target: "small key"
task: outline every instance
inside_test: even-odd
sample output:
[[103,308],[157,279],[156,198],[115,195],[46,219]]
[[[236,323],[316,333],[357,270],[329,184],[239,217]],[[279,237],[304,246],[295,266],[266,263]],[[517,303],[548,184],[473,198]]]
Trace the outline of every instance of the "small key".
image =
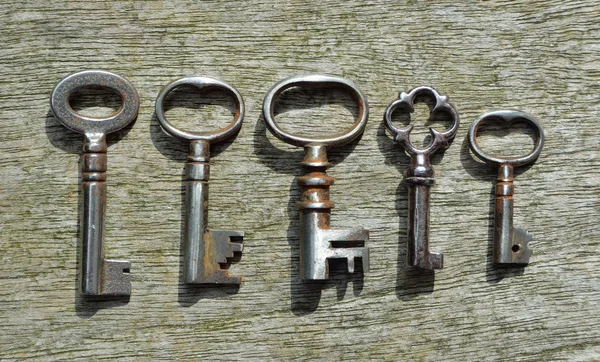
[[[112,73],[94,70],[75,73],[61,80],[54,89],[51,96],[51,108],[56,118],[66,127],[84,135],[84,141],[82,159],[82,185],[83,205],[81,217],[82,251],[80,266],[80,292],[87,296],[129,296],[131,288],[130,281],[130,262],[119,260],[105,260],[103,248],[104,221],[106,208],[106,188],[107,152],[106,135],[121,129],[133,121],[137,116],[139,105],[139,97],[133,85],[127,79]],[[69,105],[70,96],[76,91],[88,87],[101,87],[113,90],[121,96],[122,106],[116,113],[106,118],[87,117],[76,113]]]
[[[528,243],[533,239],[526,230],[513,227],[514,189],[514,168],[535,161],[539,156],[542,150],[544,142],[544,132],[539,122],[532,117],[521,112],[504,110],[487,113],[476,119],[469,129],[468,138],[470,149],[481,160],[498,168],[498,175],[496,181],[496,192],[494,222],[494,236],[493,261],[494,265],[515,266],[523,266],[528,264],[532,253]],[[527,123],[535,129],[537,139],[533,151],[526,156],[509,158],[501,158],[485,154],[480,148],[477,142],[477,132],[480,125],[485,122],[495,122],[504,123],[507,127],[515,122],[520,121]]]
[[[440,96],[436,90],[429,87],[422,86],[413,89],[408,93],[400,93],[399,98],[390,104],[386,110],[384,120],[386,126],[394,138],[395,142],[399,143],[411,157],[411,162],[408,168],[404,173],[404,181],[407,185],[408,191],[409,220],[408,225],[408,245],[407,250],[408,266],[431,270],[443,268],[443,254],[431,252],[429,248],[429,220],[430,188],[435,183],[434,176],[434,171],[430,162],[430,158],[435,152],[448,148],[459,127],[459,117],[457,111],[447,100],[447,96]],[[414,112],[414,104],[423,100],[425,97],[433,101],[430,106],[430,118],[438,113],[444,113],[450,116],[453,125],[443,132],[430,128],[432,139],[431,143],[424,149],[417,148],[410,142],[410,136],[412,125],[405,129],[398,128],[392,122],[392,114],[397,110],[410,113]]]
[[[237,90],[225,83],[216,79],[201,77],[185,77],[168,84],[162,89],[156,100],[156,115],[163,130],[171,136],[190,140],[190,152],[187,158],[186,201],[185,231],[184,240],[184,282],[188,284],[241,284],[240,276],[229,275],[227,268],[235,253],[241,253],[243,249],[242,243],[244,235],[244,231],[224,230],[213,230],[207,228],[208,207],[208,185],[210,165],[210,144],[219,142],[233,136],[240,130],[244,116],[244,102]],[[193,132],[176,129],[165,117],[164,104],[166,96],[176,88],[184,85],[192,86],[202,91],[218,89],[223,90],[233,95],[236,105],[234,120],[226,127],[217,131],[205,132]]]
[[[368,248],[360,245],[369,240],[369,231],[362,228],[357,228],[346,230],[335,230],[330,228],[330,214],[334,204],[329,199],[329,187],[334,183],[333,178],[327,175],[326,171],[331,165],[328,160],[326,148],[343,145],[355,139],[364,131],[368,118],[368,103],[361,91],[352,83],[341,78],[319,75],[310,75],[289,78],[278,83],[267,93],[263,105],[263,113],[268,128],[274,136],[289,144],[304,147],[305,155],[301,163],[306,169],[305,175],[298,177],[297,182],[301,189],[301,198],[297,205],[299,210],[300,248],[300,272],[302,280],[324,280],[329,278],[329,259],[346,259],[348,272],[355,273],[355,259],[361,259],[364,271],[369,271],[369,255]],[[350,129],[340,134],[328,137],[310,138],[298,136],[284,132],[274,120],[274,111],[275,101],[282,92],[293,87],[320,88],[340,87],[349,90],[358,105],[359,115]]]

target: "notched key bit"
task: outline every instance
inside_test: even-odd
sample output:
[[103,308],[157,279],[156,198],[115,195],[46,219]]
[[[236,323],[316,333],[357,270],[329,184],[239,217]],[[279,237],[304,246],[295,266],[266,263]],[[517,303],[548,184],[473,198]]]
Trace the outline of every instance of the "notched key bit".
[[[513,227],[514,199],[514,168],[535,161],[540,155],[544,142],[544,134],[541,125],[532,117],[521,112],[513,111],[497,111],[487,113],[479,117],[470,127],[468,137],[470,149],[481,160],[498,168],[498,174],[496,180],[496,191],[494,221],[494,234],[493,261],[494,265],[513,266],[523,266],[529,263],[532,252],[529,246],[532,237],[526,230]],[[528,123],[535,129],[537,138],[535,146],[531,153],[523,157],[501,158],[485,154],[480,148],[477,142],[477,132],[480,125],[489,121],[496,121],[509,126],[515,122],[520,121]]]
[[[204,265],[201,277],[197,273],[187,274],[186,277],[187,283],[227,284],[241,284],[241,277],[228,274],[227,269],[234,257],[234,253],[241,253],[243,250],[243,242],[244,232],[231,230],[208,230],[204,235],[204,248],[203,253]],[[194,270],[200,270],[200,268],[187,267],[187,271]]]
[[[451,104],[447,102],[447,97],[439,95],[435,89],[428,87],[422,86],[413,89],[407,93],[401,92],[398,99],[389,105],[384,116],[385,125],[393,136],[395,142],[399,143],[411,158],[410,165],[404,173],[404,181],[408,189],[409,218],[408,223],[408,245],[407,250],[409,266],[431,270],[443,268],[443,254],[431,252],[429,248],[429,221],[430,187],[435,184],[434,173],[429,157],[439,150],[448,148],[459,127],[459,117],[457,112]],[[429,98],[433,101],[430,106],[430,116],[438,113],[444,113],[450,116],[453,125],[448,129],[442,132],[430,128],[432,139],[431,143],[424,149],[417,148],[410,142],[410,133],[412,129],[412,124],[405,129],[397,128],[392,121],[392,114],[397,110],[412,113],[414,109],[414,104],[423,97]]]
[[[263,113],[268,129],[282,141],[305,148],[304,160],[300,163],[306,168],[306,173],[296,179],[301,189],[301,198],[297,205],[299,210],[300,248],[300,275],[303,280],[324,280],[329,278],[329,259],[346,259],[349,273],[355,273],[355,259],[362,259],[363,271],[369,271],[369,250],[363,245],[369,238],[369,231],[362,228],[346,230],[330,229],[330,214],[334,205],[329,199],[329,187],[334,183],[333,178],[327,175],[326,170],[332,165],[328,162],[326,148],[345,144],[357,138],[364,130],[368,117],[368,104],[362,92],[351,82],[340,78],[321,75],[310,75],[289,78],[278,83],[267,93],[263,105]],[[339,87],[349,91],[358,104],[359,114],[354,124],[349,130],[333,136],[317,138],[307,138],[284,132],[274,120],[274,108],[277,97],[286,90],[294,87],[320,88]]]
[[[241,127],[244,115],[244,105],[242,97],[235,89],[223,82],[215,79],[202,77],[185,77],[169,84],[161,90],[156,101],[156,115],[164,131],[172,136],[186,139],[190,141],[190,152],[187,159],[185,235],[184,236],[184,282],[188,284],[241,284],[241,276],[229,275],[228,269],[235,254],[242,252],[244,232],[231,230],[212,230],[207,228],[208,202],[208,184],[210,169],[210,144],[218,142],[230,137],[237,133]],[[183,85],[187,85],[195,87],[200,90],[219,89],[226,91],[232,95],[236,103],[236,110],[234,118],[230,125],[220,130],[209,132],[190,132],[177,129],[171,123],[166,120],[164,113],[164,100],[167,95],[176,88]]]
[[[120,130],[136,118],[139,106],[139,96],[131,83],[118,75],[103,71],[83,71],[69,76],[58,83],[51,95],[51,108],[56,118],[69,129],[84,134],[84,143],[82,157],[82,178],[81,183],[83,202],[81,217],[81,256],[79,281],[81,294],[88,296],[103,296],[114,297],[129,296],[131,292],[130,277],[130,263],[126,261],[104,259],[104,221],[106,210],[106,189],[107,153],[106,134]],[[94,118],[78,114],[69,105],[70,96],[76,91],[88,87],[103,87],[111,89],[121,96],[122,106],[117,113],[105,118]]]

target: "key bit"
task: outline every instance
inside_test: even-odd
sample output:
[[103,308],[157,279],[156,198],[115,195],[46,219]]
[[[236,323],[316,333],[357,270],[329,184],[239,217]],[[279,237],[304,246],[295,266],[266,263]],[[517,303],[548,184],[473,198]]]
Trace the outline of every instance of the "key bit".
[[[243,249],[242,241],[244,236],[244,232],[231,230],[212,230],[207,228],[208,206],[208,184],[210,169],[210,144],[218,142],[230,137],[237,133],[241,127],[244,115],[244,104],[241,95],[232,87],[225,83],[215,79],[200,77],[186,77],[168,84],[159,94],[156,101],[156,114],[163,130],[172,136],[186,139],[190,141],[190,151],[187,161],[185,233],[184,238],[184,282],[188,284],[241,284],[241,276],[229,275],[228,269],[235,253],[241,253]],[[184,85],[193,86],[200,90],[221,89],[232,95],[236,103],[236,109],[234,119],[227,127],[216,131],[208,132],[190,132],[177,129],[166,120],[164,113],[164,101],[166,96],[176,88]]]
[[102,295],[119,296],[127,296],[131,294],[130,275],[129,271],[130,269],[130,261],[114,260],[105,260],[104,265],[103,274],[105,282],[102,289]]
[[[105,296],[112,297],[129,296],[131,292],[130,277],[130,263],[126,261],[104,259],[104,231],[106,207],[106,190],[107,152],[106,135],[121,129],[133,121],[137,116],[139,105],[139,97],[133,85],[126,79],[113,73],[97,71],[85,71],[73,74],[60,81],[54,89],[51,96],[51,108],[56,118],[66,127],[84,135],[83,152],[81,156],[82,171],[81,192],[83,203],[81,215],[81,257],[79,279],[79,290],[83,296]],[[105,118],[88,117],[76,113],[69,104],[70,97],[78,90],[90,87],[102,87],[111,89],[120,95],[122,107],[114,114]]]
[[532,236],[525,229],[519,228],[514,228],[512,236],[512,244],[511,248],[512,253],[510,253],[511,259],[508,263],[511,264],[528,264],[532,253],[531,249],[529,247],[529,243],[532,239]]
[[[496,179],[496,191],[494,221],[494,234],[493,261],[494,265],[515,266],[523,266],[529,263],[532,251],[529,247],[529,242],[533,239],[526,230],[513,227],[514,201],[514,168],[535,161],[539,156],[543,147],[544,139],[544,134],[540,124],[532,117],[523,113],[515,111],[495,111],[480,116],[470,127],[468,137],[470,149],[480,159],[485,162],[498,167],[498,175]],[[500,122],[508,126],[518,121],[522,121],[532,125],[536,132],[537,138],[535,146],[532,152],[523,157],[501,158],[483,153],[477,142],[477,133],[479,126],[485,122],[494,122]]]
[[[350,242],[356,241],[360,242],[369,241],[369,231],[362,228],[355,228],[357,229],[345,230],[323,230],[324,235],[323,239],[328,241],[330,245],[335,242],[339,242],[338,246],[329,248],[327,254],[330,259],[347,259],[347,265],[348,273],[354,273],[355,269],[355,259],[361,259],[363,264],[363,270],[370,270],[369,261],[369,248],[352,246]],[[326,273],[326,278],[328,273]]]
[[[368,105],[364,96],[354,84],[340,78],[318,75],[308,75],[289,78],[277,84],[268,92],[263,105],[263,113],[268,129],[282,141],[305,148],[305,157],[301,163],[306,169],[305,174],[297,178],[297,182],[301,189],[301,197],[297,205],[299,210],[300,248],[300,275],[303,280],[324,280],[329,278],[329,259],[346,259],[348,273],[355,273],[355,259],[362,259],[363,271],[369,271],[369,257],[368,248],[363,245],[369,238],[369,231],[361,228],[346,230],[338,230],[330,228],[330,215],[334,204],[329,199],[329,188],[335,180],[325,172],[331,165],[328,160],[326,148],[345,144],[357,138],[364,130],[368,116]],[[349,90],[358,104],[359,114],[353,126],[347,131],[335,136],[318,138],[306,138],[284,132],[274,120],[274,107],[277,97],[287,89],[295,87],[316,88],[334,86]]]
[[[408,223],[408,245],[407,250],[408,266],[431,270],[443,268],[443,254],[429,251],[430,189],[435,183],[434,172],[429,157],[439,150],[448,148],[458,129],[460,123],[458,114],[454,107],[447,101],[447,97],[439,95],[435,89],[428,87],[422,86],[413,89],[407,93],[401,92],[398,99],[389,105],[384,116],[384,122],[396,142],[400,144],[411,158],[410,165],[404,173],[404,182],[408,189],[409,218]],[[430,118],[440,113],[450,116],[452,123],[450,128],[442,132],[430,128],[432,140],[425,149],[416,148],[410,140],[412,125],[405,129],[397,128],[392,121],[392,115],[396,110],[410,113],[414,112],[414,104],[424,99],[430,99]]]
[[[244,232],[229,230],[208,230],[204,233],[203,240],[203,249],[199,250],[196,257],[187,261],[188,265],[185,269],[186,270],[185,279],[186,283],[195,284],[241,284],[241,277],[237,276],[229,275],[227,269],[234,257],[234,253],[241,253],[243,249],[243,242]],[[195,266],[196,260],[202,260],[202,267]]]

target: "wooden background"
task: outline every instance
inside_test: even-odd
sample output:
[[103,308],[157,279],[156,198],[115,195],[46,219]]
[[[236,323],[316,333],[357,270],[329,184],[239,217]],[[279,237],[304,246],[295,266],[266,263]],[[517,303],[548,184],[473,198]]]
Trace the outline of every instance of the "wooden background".
[[[600,360],[600,123],[600,6],[595,0],[559,1],[434,2],[257,0],[245,1],[7,1],[0,8],[0,248],[0,354],[5,360],[30,359],[221,360],[240,359],[263,360]],[[313,72],[342,76],[357,83],[369,98],[371,118],[361,140],[330,152],[336,184],[331,189],[334,228],[361,226],[371,230],[371,271],[363,277],[335,272],[331,282],[315,285],[298,280],[297,186],[302,150],[283,144],[266,131],[261,115],[262,97],[274,83],[288,76]],[[246,97],[247,115],[237,139],[218,146],[213,150],[209,227],[246,231],[244,255],[230,270],[244,278],[240,288],[189,288],[181,285],[182,178],[187,146],[163,134],[153,114],[155,97],[163,85],[184,75],[213,76],[232,84]],[[60,125],[49,110],[49,95],[57,81],[74,72],[99,67],[128,77],[140,92],[141,108],[135,125],[110,137],[106,256],[131,261],[132,295],[128,302],[86,302],[76,294],[79,156],[83,138]],[[445,254],[445,268],[432,274],[409,271],[406,266],[407,191],[399,184],[408,159],[383,131],[382,113],[399,91],[426,84],[449,96],[463,120],[456,139],[446,153],[434,159],[437,184],[432,190],[431,221],[432,249]],[[547,142],[539,161],[516,176],[515,224],[533,233],[533,259],[527,268],[505,271],[491,267],[491,203],[495,169],[472,159],[465,140],[469,124],[481,113],[504,107],[534,114],[545,128]],[[279,105],[279,119],[286,128],[312,134],[345,129],[351,122],[355,107],[342,92],[294,92]],[[180,92],[170,102],[169,120],[187,129],[207,129],[229,123],[231,103],[217,94],[199,102],[195,92]],[[504,130],[490,128],[483,139],[486,149],[525,151],[534,143],[527,129]],[[101,114],[119,105],[91,107],[113,99],[102,92],[81,95],[74,107]],[[415,143],[426,134],[426,113],[421,106],[416,118]]]

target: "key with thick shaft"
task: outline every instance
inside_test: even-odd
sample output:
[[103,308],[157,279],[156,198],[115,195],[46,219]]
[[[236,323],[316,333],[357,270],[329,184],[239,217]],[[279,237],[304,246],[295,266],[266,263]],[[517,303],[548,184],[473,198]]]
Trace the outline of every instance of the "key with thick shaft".
[[[331,210],[334,205],[329,199],[329,188],[333,183],[333,178],[327,175],[326,170],[332,165],[328,162],[326,147],[340,146],[357,138],[364,130],[368,117],[368,104],[365,97],[354,84],[341,78],[319,75],[310,75],[289,78],[278,83],[267,93],[263,105],[263,113],[268,129],[277,137],[283,141],[294,145],[304,147],[305,155],[301,163],[307,172],[296,180],[301,189],[301,198],[297,205],[299,210],[300,268],[300,275],[303,280],[324,280],[329,278],[329,259],[346,259],[348,273],[355,273],[355,259],[361,259],[364,271],[369,271],[369,253],[364,244],[369,238],[369,231],[362,228],[343,230],[330,229]],[[338,87],[350,92],[358,105],[359,113],[355,122],[349,130],[333,136],[317,138],[307,138],[284,132],[274,120],[274,111],[275,101],[282,92],[293,87],[320,88]]]
[[[404,181],[408,189],[408,204],[409,208],[408,221],[408,240],[407,253],[409,266],[430,270],[443,268],[443,254],[431,252],[429,248],[430,188],[435,183],[434,172],[429,157],[439,150],[446,149],[458,130],[459,124],[459,117],[457,112],[451,104],[447,102],[447,97],[439,95],[435,89],[422,86],[413,89],[408,93],[401,92],[399,98],[389,105],[384,116],[385,125],[393,136],[395,142],[399,143],[411,157],[411,162],[404,174]],[[430,100],[429,104],[430,110],[430,118],[442,113],[450,117],[452,123],[451,127],[443,132],[430,128],[432,140],[425,149],[416,148],[410,141],[410,133],[412,129],[412,125],[405,129],[397,128],[392,121],[392,115],[396,110],[410,113],[414,112],[414,104],[427,99]]]
[[301,164],[306,168],[306,174],[297,178],[297,182],[301,189],[301,198],[297,205],[299,210],[300,240],[300,272],[303,280],[323,280],[328,278],[328,259],[346,259],[348,272],[354,274],[355,266],[355,259],[362,259],[364,269],[368,271],[368,247],[351,247],[351,242],[358,242],[362,244],[369,239],[369,231],[362,228],[358,228],[347,230],[338,230],[330,228],[330,214],[334,204],[329,199],[329,188],[334,182],[333,178],[326,174],[326,169],[332,165],[328,161],[325,145],[306,145],[305,150],[305,157]]
[[[213,230],[207,228],[208,210],[208,185],[210,166],[210,144],[219,142],[236,134],[241,127],[244,115],[244,104],[241,95],[233,88],[225,83],[215,79],[200,77],[185,77],[169,84],[161,90],[156,101],[156,115],[164,131],[172,136],[189,140],[190,152],[187,158],[186,173],[186,189],[184,251],[184,282],[188,284],[241,284],[241,276],[229,275],[228,267],[235,253],[241,253],[243,249],[242,243],[244,235],[244,231],[224,230]],[[208,132],[188,132],[176,128],[165,119],[164,105],[165,97],[176,88],[184,85],[192,86],[202,91],[218,89],[226,91],[234,97],[236,108],[234,119],[230,125],[220,130]]]
[[[475,155],[483,161],[497,167],[498,171],[496,181],[494,222],[493,261],[494,265],[515,266],[528,265],[532,252],[528,244],[532,239],[531,235],[524,229],[513,227],[514,201],[514,168],[523,165],[533,162],[539,157],[544,143],[544,134],[541,125],[532,117],[521,112],[513,111],[494,111],[481,116],[470,126],[468,138],[470,148]],[[532,126],[536,132],[536,142],[532,152],[523,157],[501,158],[486,154],[482,151],[477,142],[477,131],[482,124],[488,122],[498,122],[508,126],[519,121],[524,122]]]
[[[106,210],[106,187],[107,153],[106,134],[120,130],[136,118],[139,106],[139,97],[134,87],[125,79],[115,74],[103,71],[85,71],[68,76],[57,84],[51,96],[51,108],[56,118],[68,128],[84,134],[84,144],[81,159],[82,169],[81,192],[83,200],[81,219],[81,248],[82,252],[80,266],[80,292],[87,296],[129,296],[131,288],[130,283],[130,263],[126,261],[104,259],[104,222]],[[77,90],[88,87],[101,87],[111,89],[121,96],[122,107],[114,114],[106,118],[86,117],[75,112],[68,103],[71,96]]]

